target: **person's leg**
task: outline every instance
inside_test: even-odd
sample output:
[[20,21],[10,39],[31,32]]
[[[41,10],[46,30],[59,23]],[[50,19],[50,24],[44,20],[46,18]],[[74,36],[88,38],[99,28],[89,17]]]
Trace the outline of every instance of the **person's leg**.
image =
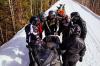
[[66,66],[67,62],[66,61],[66,57],[65,53],[63,54],[62,55],[63,66]]
[[39,56],[38,57],[37,47],[34,47],[34,48],[32,53],[34,57],[34,59],[36,62],[38,66],[41,66],[41,62]]
[[29,66],[34,66],[35,64],[34,60],[33,60],[30,50],[29,52],[29,56],[30,62]]

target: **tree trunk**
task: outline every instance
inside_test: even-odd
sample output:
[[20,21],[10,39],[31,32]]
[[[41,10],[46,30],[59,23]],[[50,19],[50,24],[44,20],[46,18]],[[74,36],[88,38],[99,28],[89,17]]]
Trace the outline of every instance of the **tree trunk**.
[[4,40],[4,39],[1,26],[0,27],[0,33],[1,41],[3,44]]
[[5,27],[6,25],[6,39],[4,40],[8,41],[7,29],[7,21]]
[[43,11],[42,7],[43,8],[42,0],[40,0],[41,2],[41,6],[40,9],[42,13]]
[[14,35],[16,33],[15,26],[15,22],[14,11],[12,3],[12,0],[9,0],[9,5],[11,14],[13,25]]
[[22,16],[23,12],[21,4],[21,0],[19,2],[19,16],[18,14],[19,18],[19,22],[22,23]]
[[30,1],[30,3],[31,15],[33,15],[33,3],[32,5],[33,1],[31,0]]

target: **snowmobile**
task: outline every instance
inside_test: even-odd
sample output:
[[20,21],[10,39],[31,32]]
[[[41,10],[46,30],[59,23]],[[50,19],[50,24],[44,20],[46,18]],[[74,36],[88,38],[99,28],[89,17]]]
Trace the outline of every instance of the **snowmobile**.
[[[27,46],[29,50],[29,52],[31,52],[31,55],[33,60],[36,64],[35,66],[62,66],[61,59],[60,59],[60,55],[58,51],[59,50],[60,39],[57,36],[54,36],[52,35],[52,36],[48,36],[44,38],[43,40],[39,40],[39,41],[37,41],[38,44],[35,46],[35,50],[32,50],[33,48],[30,47],[28,46]],[[34,57],[34,54],[35,54],[35,57]],[[34,54],[33,54],[34,51]],[[39,43],[41,43],[39,44]],[[39,42],[40,41],[40,42]]]

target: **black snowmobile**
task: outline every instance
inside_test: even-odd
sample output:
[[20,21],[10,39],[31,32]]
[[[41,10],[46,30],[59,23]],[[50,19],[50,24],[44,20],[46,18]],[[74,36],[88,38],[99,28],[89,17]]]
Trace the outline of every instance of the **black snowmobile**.
[[[42,40],[40,40],[36,41],[36,43],[34,47],[33,47],[27,46],[29,50],[30,54],[31,52],[32,59],[35,63],[35,66],[61,66],[61,62],[60,57],[59,50],[60,38],[59,40],[58,36],[55,36],[51,35],[53,36],[48,36],[46,37]],[[33,49],[34,48],[34,51]]]

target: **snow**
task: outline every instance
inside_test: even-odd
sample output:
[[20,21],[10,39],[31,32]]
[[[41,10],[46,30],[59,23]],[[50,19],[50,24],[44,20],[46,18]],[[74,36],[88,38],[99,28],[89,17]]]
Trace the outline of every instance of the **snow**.
[[[70,13],[75,11],[79,12],[82,18],[86,21],[87,25],[87,32],[88,30],[87,36],[85,41],[86,43],[87,50],[83,60],[83,62],[79,62],[78,61],[77,66],[100,66],[100,62],[99,64],[100,58],[100,34],[99,36],[100,30],[100,16],[95,15],[94,13],[87,8],[72,0],[61,0],[59,1],[53,5],[52,6],[52,7],[45,12],[46,15],[46,17],[49,10],[54,10],[58,9],[55,7],[57,6],[61,3],[65,4],[65,6],[66,14],[70,15]],[[26,36],[25,38],[25,33],[24,28],[22,29],[9,41],[2,46],[0,48],[0,66],[28,66],[29,62],[28,49],[27,50],[26,45],[27,43],[25,42]]]
[[0,66],[28,66],[29,62],[28,51],[26,47],[25,47],[27,43],[25,41],[25,35],[24,28],[18,32],[13,38],[14,39],[12,39],[6,43],[2,46],[0,48]]

